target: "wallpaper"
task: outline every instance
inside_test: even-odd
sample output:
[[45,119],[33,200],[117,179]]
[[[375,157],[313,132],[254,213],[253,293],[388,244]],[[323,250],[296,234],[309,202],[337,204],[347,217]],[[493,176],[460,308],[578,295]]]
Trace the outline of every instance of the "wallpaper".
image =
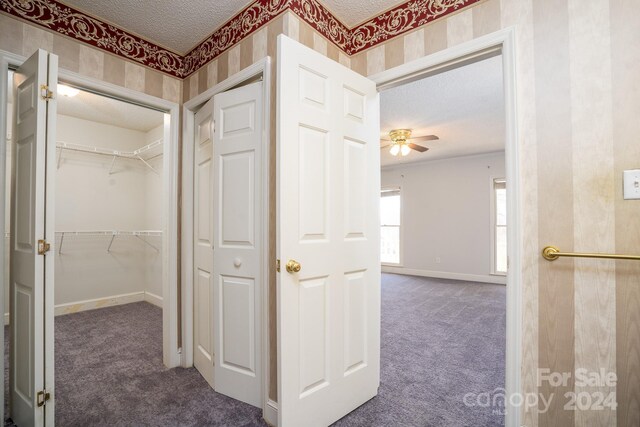
[[0,5],[3,12],[88,44],[97,48],[179,78],[188,76],[289,9],[310,25],[320,34],[349,56],[475,3],[481,0],[412,0],[398,6],[352,29],[347,28],[329,10],[316,0],[256,0],[232,18],[184,56],[179,55],[122,29],[85,14],[56,0],[4,0]]

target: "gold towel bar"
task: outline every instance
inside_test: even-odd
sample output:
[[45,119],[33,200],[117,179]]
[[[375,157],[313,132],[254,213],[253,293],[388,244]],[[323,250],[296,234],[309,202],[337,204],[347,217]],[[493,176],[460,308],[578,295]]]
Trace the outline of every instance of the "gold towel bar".
[[545,259],[549,261],[553,261],[561,257],[568,257],[591,258],[609,259],[628,260],[640,260],[640,256],[634,255],[602,254],[604,253],[581,253],[561,252],[557,247],[551,246],[546,246],[542,251],[542,255]]

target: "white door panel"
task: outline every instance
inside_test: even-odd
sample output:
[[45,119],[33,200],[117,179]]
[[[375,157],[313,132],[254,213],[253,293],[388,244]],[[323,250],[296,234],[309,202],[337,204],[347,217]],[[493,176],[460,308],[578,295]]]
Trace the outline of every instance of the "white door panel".
[[214,324],[213,307],[214,295],[213,272],[213,162],[213,100],[209,100],[195,115],[195,129],[194,194],[194,303],[194,365],[213,388],[214,385],[213,328]]
[[[277,251],[282,267],[278,279],[278,413],[280,426],[325,426],[334,422],[377,394],[379,382],[380,312],[379,213],[380,166],[379,161],[379,103],[375,83],[285,36],[278,37],[278,116]],[[291,259],[301,263],[301,271],[294,273],[286,272],[286,262]]]
[[213,164],[214,176],[214,286],[215,290],[214,307],[214,328],[215,386],[216,391],[258,407],[262,407],[261,319],[262,277],[262,146],[263,142],[262,83],[257,82],[219,94],[214,97],[214,115],[215,119]]
[[[55,95],[57,80],[57,57],[39,49],[14,74],[14,90],[16,102],[14,108],[14,149],[12,159],[10,266],[10,307],[11,317],[10,394],[11,416],[18,426],[44,426],[45,422],[53,424],[53,258],[55,251],[50,251],[44,256],[38,254],[38,240],[54,241],[53,208],[54,168],[46,168],[55,157],[55,100],[47,102],[41,94],[48,87]],[[44,406],[38,406],[38,392],[46,389],[52,397]]]

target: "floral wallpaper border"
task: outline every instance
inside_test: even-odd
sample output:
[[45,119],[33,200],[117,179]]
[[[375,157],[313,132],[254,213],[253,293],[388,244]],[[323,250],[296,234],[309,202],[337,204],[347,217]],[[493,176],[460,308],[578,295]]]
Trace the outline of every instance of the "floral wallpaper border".
[[56,0],[1,0],[0,10],[6,13],[91,45],[95,47],[181,79],[187,77],[204,65],[287,10],[289,9],[349,56],[377,45],[482,0],[411,0],[393,8],[351,29],[346,26],[317,0],[257,0],[245,8],[188,53],[182,56],[117,27],[85,14]]

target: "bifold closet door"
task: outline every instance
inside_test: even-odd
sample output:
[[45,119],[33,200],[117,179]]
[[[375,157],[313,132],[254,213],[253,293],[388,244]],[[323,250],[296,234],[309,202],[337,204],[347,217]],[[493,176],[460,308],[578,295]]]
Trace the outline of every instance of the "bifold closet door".
[[262,135],[263,129],[262,82],[257,82],[216,95],[214,99],[215,128],[214,133],[214,216],[214,314],[215,390],[221,393],[258,407],[262,406],[261,310],[262,292],[262,221],[264,213],[262,207]]
[[43,50],[39,50],[19,67],[14,74],[14,149],[12,153],[12,162],[10,250],[10,322],[11,326],[10,361],[10,397],[11,417],[16,424],[22,427],[53,425],[54,368],[53,325],[53,288],[54,284],[53,259],[55,251],[48,251],[47,242],[54,242],[53,202],[55,182],[55,129],[56,111],[57,57]]
[[214,386],[213,327],[213,301],[214,297],[213,284],[213,261],[214,257],[213,246],[213,170],[212,166],[213,144],[213,109],[214,99],[205,104],[195,115],[195,148],[194,171],[194,277],[193,291],[194,323],[193,337],[194,349],[194,365],[213,388]]

